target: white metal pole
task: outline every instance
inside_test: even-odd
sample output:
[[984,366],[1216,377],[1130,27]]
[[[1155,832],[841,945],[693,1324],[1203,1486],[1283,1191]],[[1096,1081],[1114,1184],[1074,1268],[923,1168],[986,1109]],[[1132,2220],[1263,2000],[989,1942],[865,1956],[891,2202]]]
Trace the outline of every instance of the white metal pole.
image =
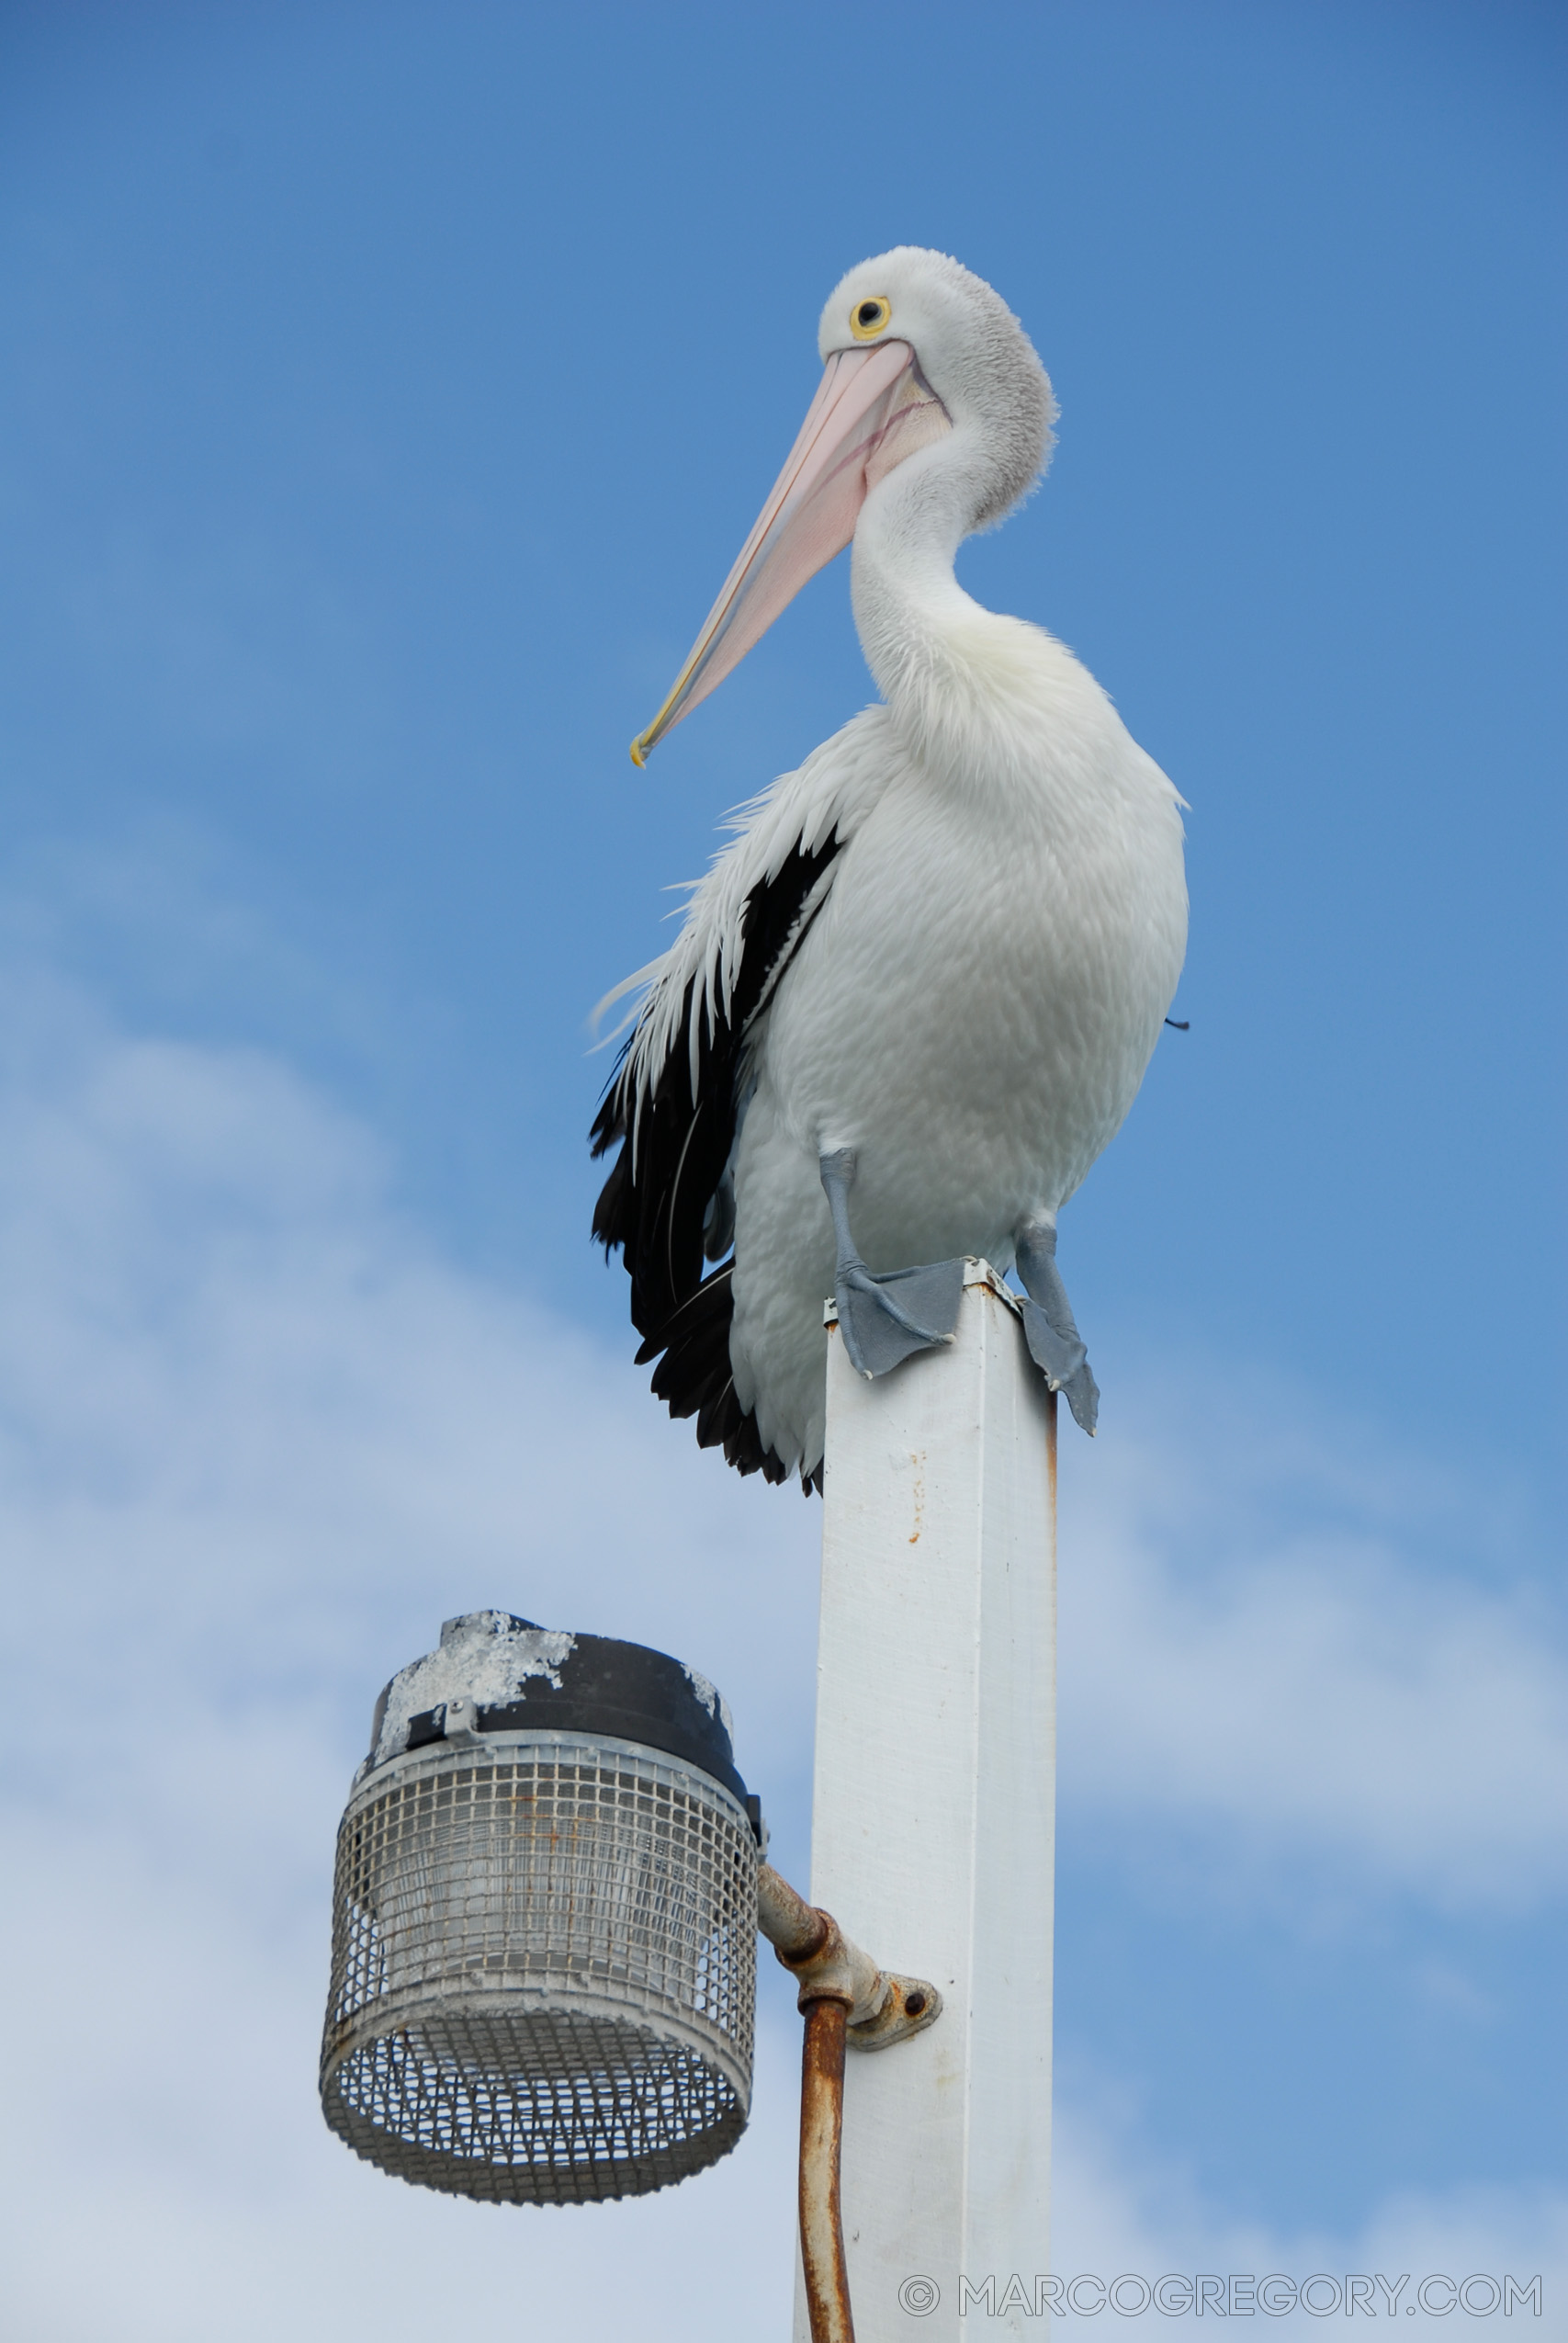
[[[932,1979],[944,1996],[942,2017],[930,2032],[882,2053],[849,2055],[843,2129],[843,2221],[857,2343],[955,2343],[977,2315],[994,2336],[1042,2333],[1037,2279],[1048,2271],[1055,1740],[1055,1404],[1028,1354],[1015,1306],[985,1263],[970,1262],[955,1340],[868,1384],[853,1372],[836,1332],[830,1334],[811,1895],[884,1964]],[[803,2300],[797,2287],[795,2337],[808,2343]]]

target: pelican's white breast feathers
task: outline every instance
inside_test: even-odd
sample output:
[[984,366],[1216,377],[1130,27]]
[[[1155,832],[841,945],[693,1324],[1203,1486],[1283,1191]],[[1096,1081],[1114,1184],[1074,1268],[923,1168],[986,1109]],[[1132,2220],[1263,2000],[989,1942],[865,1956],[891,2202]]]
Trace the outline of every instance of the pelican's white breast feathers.
[[[704,878],[692,883],[680,933],[670,950],[616,988],[601,1008],[646,983],[623,1075],[631,1091],[634,1147],[637,1117],[667,1065],[684,1046],[694,1105],[697,1101],[704,1047],[728,1022],[748,944],[747,908],[758,892],[773,887],[792,856],[816,857],[833,843],[846,845],[888,787],[902,762],[894,743],[889,709],[875,704],[854,718],[805,760],[726,819],[733,841],[717,854]],[[795,936],[816,914],[833,882],[835,862],[830,858],[805,896],[774,962],[773,978],[788,964]],[[753,1018],[766,1003],[766,992],[748,1009]]]

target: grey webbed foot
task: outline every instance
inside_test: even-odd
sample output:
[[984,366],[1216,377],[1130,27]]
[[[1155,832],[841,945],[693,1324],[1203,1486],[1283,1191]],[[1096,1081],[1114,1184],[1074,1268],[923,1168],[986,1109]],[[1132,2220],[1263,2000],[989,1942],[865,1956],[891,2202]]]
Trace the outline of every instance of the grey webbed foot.
[[1055,1261],[1056,1231],[1053,1224],[1035,1220],[1020,1230],[1016,1245],[1017,1270],[1029,1297],[1021,1305],[1029,1350],[1045,1375],[1049,1388],[1064,1393],[1076,1421],[1091,1437],[1096,1428],[1100,1396]]
[[949,1341],[956,1325],[963,1290],[964,1264],[962,1259],[881,1273],[871,1273],[856,1251],[849,1227],[848,1194],[854,1174],[854,1151],[844,1148],[819,1157],[819,1176],[832,1216],[837,1247],[835,1294],[840,1327],[852,1364],[868,1379],[886,1373],[917,1351]]

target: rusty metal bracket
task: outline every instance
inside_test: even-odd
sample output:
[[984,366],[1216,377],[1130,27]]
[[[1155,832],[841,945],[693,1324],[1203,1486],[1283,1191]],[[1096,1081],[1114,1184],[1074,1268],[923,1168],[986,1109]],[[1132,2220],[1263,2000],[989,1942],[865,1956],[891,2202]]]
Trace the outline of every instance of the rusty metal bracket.
[[843,2002],[847,2012],[847,2042],[857,2049],[873,2050],[886,2047],[929,2027],[942,2012],[942,1998],[936,1987],[926,1980],[881,1971],[869,1955],[843,1934],[833,1916],[807,1903],[772,1866],[764,1863],[758,1873],[759,1929],[773,1945],[778,1961],[799,1981],[797,2005],[804,2012],[813,2001],[829,1999]]
[[848,2024],[845,2040],[850,2047],[864,2052],[878,2051],[905,2040],[932,2025],[942,2011],[942,1997],[934,1986],[924,1980],[891,1973],[884,1977],[887,1989],[878,2011],[867,2020]]
[[845,2047],[873,2052],[907,2039],[933,2023],[942,2009],[936,1986],[920,1979],[881,1971],[869,1955],[844,1936],[833,1916],[807,1902],[765,1862],[758,1875],[758,1929],[773,1944],[777,1959],[798,1981],[797,2003],[806,2020],[803,2055],[799,2201],[801,2253],[812,2343],[854,2343],[841,2222],[840,2176]]
[[889,1982],[868,1954],[844,1937],[831,1915],[823,1914],[828,1926],[821,1944],[807,1953],[795,1954],[775,1947],[775,1957],[798,1981],[797,2006],[804,2013],[813,2002],[830,2000],[843,2004],[849,2025],[874,2020],[889,1998]]

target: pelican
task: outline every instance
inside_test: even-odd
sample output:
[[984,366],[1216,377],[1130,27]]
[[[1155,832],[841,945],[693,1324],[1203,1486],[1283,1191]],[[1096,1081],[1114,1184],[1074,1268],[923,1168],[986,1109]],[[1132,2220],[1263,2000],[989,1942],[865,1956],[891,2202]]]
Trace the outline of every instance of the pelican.
[[1043,474],[1057,410],[1046,373],[1021,324],[989,286],[943,254],[902,246],[852,269],[828,300],[819,326],[822,377],[794,448],[665,703],[631,748],[635,764],[718,685],[814,572],[852,544],[851,592],[859,640],[881,697],[732,817],[733,838],[693,890],[672,948],[609,997],[646,989],[592,1134],[595,1156],[619,1149],[593,1215],[595,1238],[622,1252],[654,1392],[740,1470],[821,1488],[825,1409],[824,1297],[831,1291],[851,1362],[871,1375],[953,1334],[966,1254],[1017,1274],[1032,1356],[1086,1431],[1094,1431],[1099,1395],[1055,1261],[1057,1214],[1124,1120],[1150,1058],[1183,965],[1187,914],[1180,798],[1071,651],[1041,627],[985,610],[954,580],[958,546],[1013,511]]

